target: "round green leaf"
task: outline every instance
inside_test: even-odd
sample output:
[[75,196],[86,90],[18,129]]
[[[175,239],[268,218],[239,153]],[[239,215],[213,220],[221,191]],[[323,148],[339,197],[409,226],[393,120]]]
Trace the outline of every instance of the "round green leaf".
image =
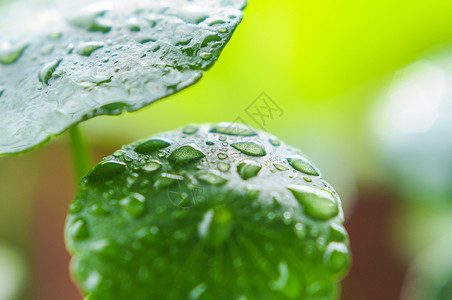
[[99,115],[119,114],[123,111],[135,111],[159,99],[163,98],[197,82],[202,77],[202,72],[208,70],[215,62],[241,20],[245,0],[167,0],[163,1],[117,0],[104,2],[57,0],[33,1],[19,0],[0,4],[0,154],[18,153],[37,146],[71,126],[89,118]]
[[[307,174],[291,166],[287,159],[296,155],[307,164],[310,160],[299,152],[266,133],[249,128],[244,135],[243,125],[222,123],[214,125],[195,125],[158,135],[126,146],[107,157],[82,180],[80,192],[71,205],[65,228],[66,243],[72,256],[71,270],[76,281],[89,299],[237,299],[259,300],[282,299],[337,299],[339,292],[338,282],[349,269],[350,259],[348,236],[343,226],[343,213],[339,197],[332,187],[317,174]],[[107,163],[119,165],[110,175],[105,172]],[[157,141],[165,141],[164,147],[149,147]],[[310,169],[317,170],[312,164]]]

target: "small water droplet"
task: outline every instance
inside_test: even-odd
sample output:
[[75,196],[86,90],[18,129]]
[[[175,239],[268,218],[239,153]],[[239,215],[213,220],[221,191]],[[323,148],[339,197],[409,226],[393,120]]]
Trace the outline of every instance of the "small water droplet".
[[347,247],[342,243],[330,242],[327,247],[324,256],[324,262],[328,269],[334,273],[341,273],[347,270],[350,263],[350,255]]
[[257,133],[246,126],[247,125],[237,123],[233,123],[223,122],[225,123],[220,123],[214,126],[210,131],[210,132],[236,136],[253,136],[257,135]]
[[69,212],[72,214],[75,214],[80,212],[82,210],[83,206],[79,201],[74,201],[70,204],[69,208]]
[[89,237],[89,233],[87,225],[85,220],[81,218],[79,218],[74,221],[69,228],[69,234],[72,238],[79,239],[84,239],[88,237]]
[[289,168],[281,164],[273,164],[273,165],[277,170],[281,171],[285,171],[289,170]]
[[163,139],[151,139],[140,144],[134,148],[135,151],[141,154],[149,154],[156,151],[167,147],[171,145],[172,144],[168,141]]
[[206,145],[210,145],[208,146],[213,145],[214,145],[214,143],[210,141],[206,141]]
[[221,160],[223,160],[229,157],[228,156],[228,155],[224,153],[218,153],[217,157]]
[[192,125],[188,126],[183,129],[183,133],[187,135],[191,135],[197,132],[199,128],[196,126],[190,126]]
[[308,177],[303,177],[303,179],[307,182],[312,182],[312,179]]
[[44,85],[48,85],[48,82],[57,68],[61,62],[63,60],[59,59],[57,59],[43,66],[38,74],[38,78],[40,82]]
[[0,64],[6,65],[11,64],[17,61],[25,50],[27,48],[28,44],[24,44],[12,45],[8,43],[6,43],[2,45],[4,46],[0,46]]
[[104,47],[102,43],[94,41],[89,41],[91,42],[86,42],[80,43],[77,49],[77,53],[80,55],[85,56],[89,56],[96,50],[100,48]]
[[129,20],[129,24],[128,22],[127,27],[130,31],[137,32],[141,30],[137,20],[136,18],[130,18]]
[[92,251],[96,252],[102,256],[111,258],[116,257],[120,253],[120,249],[116,242],[110,238],[103,238],[101,239],[96,241],[92,243],[90,247]]
[[142,166],[142,169],[147,172],[154,172],[160,169],[161,169],[162,165],[159,161],[155,160],[153,160]]
[[89,209],[90,212],[95,215],[102,216],[108,215],[109,213],[103,206],[103,205],[99,203],[94,203],[96,204],[91,205]]
[[0,98],[2,96],[5,90],[6,89],[2,86],[0,86]]
[[205,157],[205,154],[203,153],[198,149],[197,150],[195,146],[189,145],[185,145],[175,149],[167,159],[171,161],[178,164],[182,164],[195,161]]
[[242,161],[241,161],[237,167],[237,171],[242,178],[242,179],[246,180],[253,177],[257,176],[262,167],[261,164],[254,160],[247,159]]
[[304,208],[304,212],[308,215],[314,218],[325,220],[329,219],[337,215],[339,212],[337,203],[333,195],[329,191],[316,188],[308,186],[300,185],[290,184],[286,186],[292,193],[296,199]]
[[191,300],[196,300],[200,298],[207,288],[207,286],[205,283],[201,283],[191,290],[188,296],[188,299]]
[[298,155],[297,155],[287,158],[287,160],[292,167],[297,170],[304,173],[309,175],[318,176],[320,175],[318,170],[305,159]]
[[267,154],[264,148],[261,144],[259,144],[256,142],[239,142],[231,144],[232,147],[248,155],[253,156],[264,156]]
[[217,31],[220,33],[226,33],[230,30],[227,29],[229,28],[225,26],[221,26],[217,28]]
[[195,175],[197,179],[198,179],[203,182],[214,185],[222,185],[226,183],[227,181],[227,179],[226,179],[220,175],[212,172],[209,172],[205,173],[199,173]]
[[200,58],[204,60],[208,60],[212,58],[214,56],[210,53],[206,52],[203,52],[200,54]]
[[270,138],[269,141],[272,145],[276,147],[279,146],[280,146],[280,141],[278,139],[274,138]]
[[229,171],[229,170],[231,166],[229,163],[225,162],[218,162],[217,165],[218,169],[222,172],[226,172]]
[[48,36],[50,39],[57,40],[61,38],[62,37],[62,33],[60,32],[52,32],[54,33],[50,33]]
[[131,193],[133,194],[122,199],[119,203],[128,213],[134,217],[139,217],[144,211],[146,209],[145,198],[144,196],[138,193]]

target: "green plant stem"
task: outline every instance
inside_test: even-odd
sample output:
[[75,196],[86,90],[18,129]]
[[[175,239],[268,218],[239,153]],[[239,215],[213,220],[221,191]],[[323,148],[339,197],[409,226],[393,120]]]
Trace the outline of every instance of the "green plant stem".
[[77,185],[80,180],[86,175],[91,166],[91,159],[89,149],[80,129],[78,124],[69,129],[71,144],[71,149],[73,161],[73,165],[75,180]]

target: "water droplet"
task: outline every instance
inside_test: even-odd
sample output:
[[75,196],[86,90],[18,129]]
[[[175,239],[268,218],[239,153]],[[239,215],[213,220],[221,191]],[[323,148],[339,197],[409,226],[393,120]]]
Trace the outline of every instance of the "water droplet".
[[183,129],[183,133],[187,135],[191,135],[197,132],[199,128],[195,126],[188,126]]
[[159,161],[155,160],[153,160],[142,166],[142,169],[147,172],[154,172],[158,170],[162,167],[162,165]]
[[280,146],[280,141],[278,139],[274,138],[270,138],[269,141],[272,145],[276,147],[279,146]]
[[226,141],[227,139],[227,137],[223,136],[222,135],[219,139],[219,141]]
[[92,6],[90,10],[87,11],[68,19],[69,24],[73,25],[73,26],[82,28],[89,31],[97,32],[97,31],[105,33],[109,32],[111,29],[111,25],[100,22],[97,18],[103,16],[107,11],[111,9],[110,7],[94,7]]
[[295,227],[295,232],[298,238],[303,239],[306,237],[306,232],[305,228],[302,223],[299,222],[295,224],[294,229]]
[[220,123],[213,127],[210,131],[210,132],[215,133],[219,133],[228,135],[239,136],[254,136],[258,134],[252,130],[245,125],[244,124],[223,122],[225,123]]
[[130,31],[137,32],[141,30],[139,26],[138,22],[136,18],[132,18],[130,19],[129,20],[129,24],[128,22],[127,27]]
[[79,55],[85,56],[89,56],[96,50],[100,48],[104,47],[102,43],[94,41],[89,41],[91,42],[84,42],[78,45],[77,52]]
[[92,243],[90,247],[93,251],[105,257],[114,258],[112,257],[117,257],[120,252],[120,249],[116,242],[110,238],[103,238]]
[[331,239],[332,237],[333,241],[342,242],[346,241],[348,237],[348,235],[345,229],[342,225],[336,223],[332,223],[330,226]]
[[184,5],[182,6],[172,7],[172,8],[166,11],[166,13],[170,15],[174,15],[186,22],[194,24],[198,24],[206,19],[209,15],[209,13],[201,6],[192,6]]
[[147,141],[140,144],[134,148],[135,151],[142,154],[149,154],[156,151],[167,147],[171,145],[171,143],[170,142],[163,139],[152,139]]
[[91,206],[90,206],[89,210],[92,214],[100,216],[104,216],[109,214],[109,212],[104,208],[102,204],[98,203],[96,203]]
[[210,141],[206,141],[206,145],[210,145],[208,146],[213,145],[214,145],[214,143]]
[[227,181],[227,179],[226,179],[220,175],[212,172],[207,172],[209,173],[199,173],[195,175],[197,179],[206,183],[207,183],[215,185],[222,185],[226,183]]
[[273,164],[276,169],[280,171],[285,171],[289,170],[289,168],[281,164]]
[[62,37],[62,33],[60,32],[53,32],[55,33],[50,33],[48,36],[50,39],[57,40],[61,38]]
[[228,155],[224,153],[218,153],[217,157],[222,160],[226,159],[227,157],[228,159]]
[[253,156],[264,156],[267,154],[263,146],[259,144],[256,142],[239,142],[231,144],[232,147],[248,155]]
[[0,64],[7,65],[7,64],[11,64],[17,61],[20,57],[26,48],[27,48],[28,44],[19,44],[14,46],[8,43],[9,44],[4,44],[0,49]]
[[217,31],[220,33],[227,33],[229,31],[228,27],[224,26],[221,26],[217,28]]
[[292,167],[297,170],[306,174],[316,176],[320,176],[319,171],[306,160],[300,156],[296,155],[291,157],[287,158],[287,160]]
[[312,182],[312,179],[308,177],[303,177],[303,179],[307,182]]
[[192,290],[191,290],[188,296],[188,299],[191,300],[196,300],[200,298],[207,288],[207,285],[204,283],[202,283],[198,285]]
[[139,217],[144,211],[146,209],[145,198],[144,196],[138,193],[131,193],[133,194],[124,198],[119,202],[122,207],[131,215],[134,217]]
[[201,45],[202,48],[207,47],[209,43],[214,42],[216,42],[221,41],[221,37],[215,34],[213,35],[209,35],[205,37]]
[[185,145],[176,149],[172,152],[168,158],[171,161],[178,164],[182,164],[195,161],[205,157],[205,154],[191,145]]
[[217,166],[220,171],[225,172],[229,171],[229,170],[231,166],[229,163],[225,162],[218,162]]
[[207,235],[209,231],[210,226],[213,218],[214,213],[213,209],[211,209],[206,212],[203,215],[202,221],[199,224],[198,229],[198,233],[200,237],[201,238],[205,238]]
[[324,256],[324,262],[328,269],[334,273],[341,273],[347,270],[350,263],[350,255],[347,247],[342,243],[330,242],[327,247]]
[[314,218],[325,220],[329,219],[337,215],[339,212],[336,200],[335,200],[333,195],[328,191],[308,186],[300,185],[290,184],[286,186],[292,193],[296,199],[304,208],[304,212],[308,215]]
[[0,98],[2,96],[5,90],[6,89],[2,86],[0,86]]
[[38,74],[38,78],[40,82],[44,85],[48,85],[48,82],[57,68],[61,62],[62,61],[61,59],[57,59],[43,66]]
[[83,206],[79,201],[74,201],[70,204],[69,208],[69,212],[72,214],[75,214],[80,212],[82,210]]
[[200,58],[204,60],[208,60],[212,58],[214,56],[210,53],[206,52],[203,52],[200,54]]
[[89,233],[87,225],[85,220],[80,218],[81,219],[76,219],[71,225],[69,228],[69,232],[68,232],[70,236],[76,239],[84,239],[88,237],[89,235]]
[[104,161],[100,163],[92,169],[88,176],[89,180],[92,181],[92,180],[99,181],[105,181],[114,177],[123,172],[127,169],[127,165],[125,163],[116,161],[114,160],[107,160],[109,161]]
[[253,160],[248,159],[241,161],[237,167],[237,171],[241,177],[245,180],[257,176],[262,167],[258,162],[254,160]]

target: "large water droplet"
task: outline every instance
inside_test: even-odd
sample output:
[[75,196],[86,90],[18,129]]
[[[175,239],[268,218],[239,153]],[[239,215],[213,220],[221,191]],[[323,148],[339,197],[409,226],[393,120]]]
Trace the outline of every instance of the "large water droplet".
[[221,160],[223,160],[229,157],[228,156],[226,153],[218,153],[217,157]]
[[22,44],[16,45],[14,46],[8,43],[3,45],[4,46],[0,46],[0,64],[7,65],[7,64],[11,64],[17,61],[20,57],[26,48],[28,44]]
[[112,29],[110,24],[101,23],[97,18],[103,16],[107,11],[111,9],[111,7],[101,6],[95,7],[97,6],[91,6],[88,10],[81,13],[73,17],[68,19],[68,21],[71,25],[82,28],[89,31],[95,31],[93,32],[99,31],[105,33],[109,32]]
[[269,141],[272,145],[276,147],[279,146],[280,146],[280,141],[278,139],[274,138],[270,138]]
[[145,201],[145,197],[142,195],[138,193],[132,193],[131,195],[124,198],[119,202],[122,207],[131,215],[134,217],[139,217],[144,211],[146,207]]
[[62,60],[61,59],[57,59],[43,66],[38,74],[38,78],[40,82],[44,85],[48,85],[48,82],[52,76],[56,69],[58,67]]
[[237,167],[237,171],[241,177],[245,180],[257,176],[262,167],[258,162],[254,160],[253,160],[248,159],[241,161]]
[[267,154],[263,146],[259,144],[256,142],[239,142],[231,144],[232,147],[248,155],[253,156],[264,156]]
[[292,193],[297,200],[304,208],[304,212],[308,215],[314,218],[325,220],[329,219],[337,215],[339,212],[337,203],[334,197],[329,191],[303,185],[290,184],[286,186]]
[[103,238],[92,243],[90,248],[95,252],[105,257],[112,258],[117,257],[120,251],[120,249],[116,242],[110,238]]
[[206,19],[209,15],[209,14],[206,10],[201,7],[203,6],[192,6],[182,5],[184,6],[173,7],[166,12],[170,15],[174,15],[178,17],[186,22],[196,24],[198,24]]
[[109,160],[100,163],[92,169],[88,176],[89,180],[103,181],[108,180],[118,175],[123,172],[127,169],[127,165],[125,163],[116,161],[114,160]]
[[196,174],[196,178],[203,182],[204,182],[215,185],[222,185],[226,183],[227,181],[227,179],[226,179],[220,175],[212,172],[209,172],[205,173],[200,173]]
[[176,149],[172,152],[168,158],[171,161],[175,163],[182,164],[195,161],[205,157],[205,154],[191,145],[186,145]]
[[257,133],[249,128],[245,125],[237,123],[231,123],[223,122],[225,123],[220,123],[213,127],[210,131],[210,132],[215,133],[219,133],[228,135],[245,136],[253,136],[257,135]]
[[281,164],[273,164],[276,169],[280,171],[285,171],[289,170],[289,168]]
[[79,45],[77,49],[77,53],[80,55],[85,56],[89,56],[96,50],[103,47],[103,44],[99,42],[93,41],[89,41],[91,42],[84,42]]
[[153,160],[142,166],[142,169],[147,172],[154,172],[160,169],[161,169],[162,165],[159,161],[155,160]]
[[192,125],[188,126],[183,129],[183,133],[187,135],[191,135],[197,132],[199,128],[195,126],[190,126]]
[[312,175],[315,176],[319,176],[319,171],[305,159],[298,155],[297,155],[287,158],[287,160],[292,167],[297,170],[306,174]]
[[220,171],[225,172],[229,171],[229,170],[231,166],[229,163],[225,162],[218,162],[217,166]]
[[85,220],[81,218],[80,219],[76,219],[71,225],[69,228],[69,235],[74,238],[77,239],[84,239],[88,237],[89,235],[89,233],[87,225]]
[[134,148],[135,151],[142,154],[149,154],[156,151],[167,147],[171,145],[171,143],[170,142],[163,139],[152,139],[147,141],[140,144]]
[[348,249],[343,243],[330,242],[327,247],[324,256],[324,262],[328,269],[334,273],[341,273],[347,270],[350,263],[350,257]]

